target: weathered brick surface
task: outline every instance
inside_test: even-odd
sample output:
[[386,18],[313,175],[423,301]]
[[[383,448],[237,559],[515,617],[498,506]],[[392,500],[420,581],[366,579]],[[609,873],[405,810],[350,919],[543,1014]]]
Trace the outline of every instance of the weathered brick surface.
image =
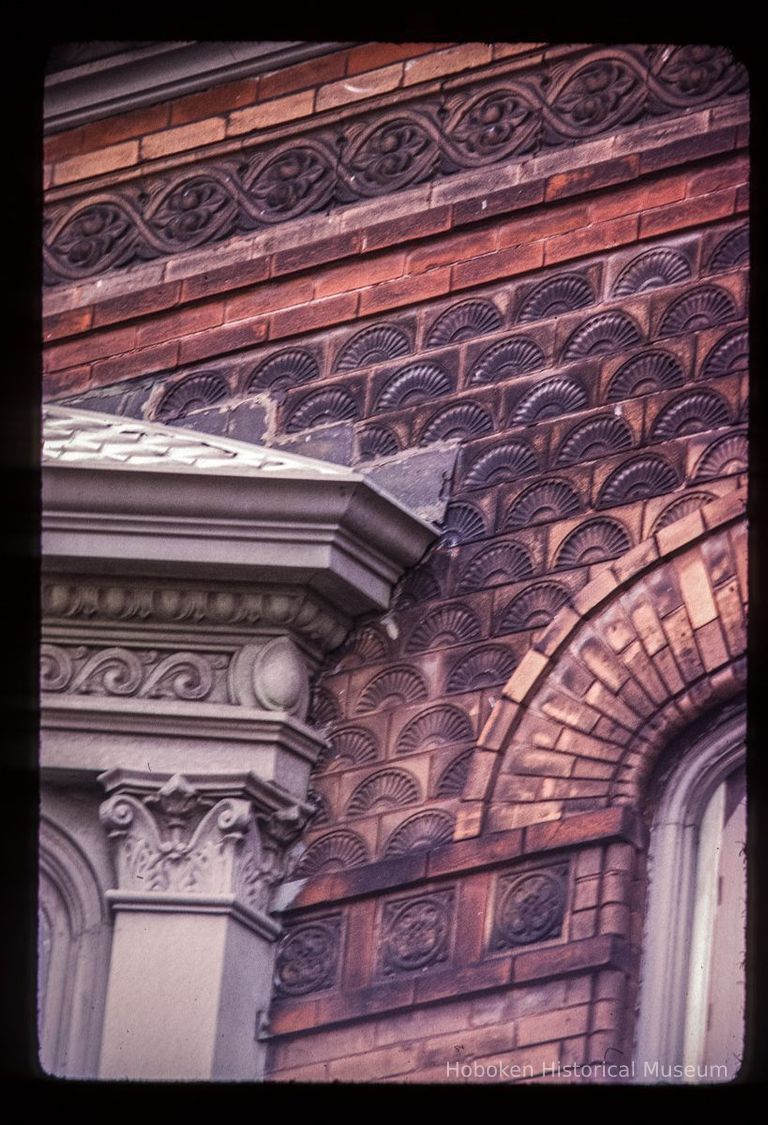
[[278,70],[260,77],[259,82],[259,100],[271,99],[305,88],[315,88],[342,76],[348,64],[349,58],[347,52],[339,51]]
[[404,85],[408,86],[430,79],[458,72],[462,72],[490,61],[492,56],[491,45],[478,44],[466,44],[438,51],[426,57],[410,60],[405,64]]
[[134,346],[136,338],[136,328],[130,327],[95,333],[83,339],[59,345],[46,353],[45,366],[46,371],[55,371],[60,369],[129,351]]
[[233,291],[267,280],[270,275],[270,261],[266,257],[252,261],[215,268],[203,273],[184,279],[181,283],[181,299],[185,302]]
[[400,307],[422,300],[449,292],[451,285],[451,268],[446,266],[431,270],[420,276],[407,277],[378,284],[363,291],[360,295],[359,311],[362,316]]
[[261,314],[298,305],[310,304],[315,293],[316,284],[311,278],[301,278],[258,286],[227,301],[224,307],[224,319],[229,322],[250,318],[256,314]]
[[[342,293],[357,289],[364,289],[392,279],[402,277],[406,271],[406,257],[404,253],[384,253],[361,261],[324,270],[317,275],[315,283],[315,294],[320,298],[331,294]],[[407,272],[420,272],[416,268]]]
[[101,174],[135,165],[139,159],[139,143],[136,139],[98,149],[91,153],[79,156],[74,156],[56,163],[53,172],[53,181],[55,185],[64,184],[97,176]]
[[[45,320],[45,393],[98,409],[97,387],[125,403],[145,375],[156,383],[140,409],[157,418],[167,390],[205,369],[221,374],[229,391],[216,416],[229,434],[238,410],[269,410],[269,442],[306,450],[341,450],[354,467],[406,479],[434,448],[459,451],[441,486],[448,505],[442,541],[397,590],[387,623],[364,621],[337,652],[318,686],[313,716],[329,733],[332,750],[312,778],[328,819],[311,830],[288,920],[293,926],[338,910],[342,927],[336,978],[314,994],[276,1000],[270,1018],[270,1074],[284,1081],[445,1081],[445,1061],[516,1060],[540,1071],[543,1062],[595,1060],[630,1043],[645,886],[636,858],[647,849],[647,824],[638,814],[662,747],[705,710],[743,690],[747,585],[741,480],[741,442],[746,398],[746,222],[748,179],[743,98],[626,127],[553,150],[538,144],[522,156],[311,216],[60,289]],[[375,44],[363,45],[53,137],[46,143],[54,193],[108,186],[145,160],[186,161],[226,137],[232,152],[264,129],[286,139],[318,112],[334,122],[403,102],[428,82],[431,96],[448,98],[472,69],[492,64],[500,79],[535,65],[543,44]],[[561,930],[511,949],[498,942],[499,882],[563,864],[564,905]],[[386,908],[411,898],[445,911],[441,954],[416,971],[386,963]],[[337,871],[312,867],[331,831],[362,845],[371,862]],[[354,798],[393,770],[395,796],[355,812]],[[287,365],[288,381],[272,389],[268,378],[274,358]],[[209,425],[204,410],[178,423]]]
[[357,101],[394,90],[403,83],[403,64],[394,64],[322,86],[317,90],[315,100],[315,110],[320,111]]
[[162,343],[127,351],[122,355],[97,361],[92,364],[90,380],[92,387],[107,386],[117,381],[131,378],[140,372],[164,372],[173,371],[179,358],[180,346],[177,340],[170,340]]
[[256,317],[251,319],[218,328],[209,329],[181,339],[179,346],[179,361],[184,364],[191,363],[228,351],[255,345],[267,338],[269,323],[266,317]]
[[141,137],[161,130],[169,124],[175,124],[170,115],[170,108],[166,102],[136,110],[129,113],[90,123],[82,128],[82,151],[88,152],[135,137]]
[[559,262],[619,245],[625,245],[636,241],[638,232],[638,215],[630,214],[610,221],[596,222],[589,226],[575,231],[571,231],[547,240],[545,244],[545,260],[547,264]]
[[[78,335],[88,330],[94,321],[94,311],[90,308],[67,310],[47,318],[43,329],[43,338],[45,342],[70,335]],[[110,323],[102,320],[98,324]]]
[[230,111],[238,109],[255,101],[262,82],[267,83],[267,76],[263,78],[248,78],[214,87],[174,100],[170,107],[170,126],[183,125],[217,116]]
[[159,316],[141,324],[136,331],[136,343],[138,348],[168,340],[175,340],[221,324],[225,316],[225,309],[219,301],[205,305],[192,306],[168,315]]
[[250,107],[234,111],[227,116],[226,132],[228,136],[237,136],[273,126],[311,114],[314,103],[314,91],[309,90],[275,99]]
[[347,53],[346,74],[350,76],[373,70],[394,62],[418,57],[433,52],[437,45],[426,43],[399,43],[377,42],[351,48]]
[[223,139],[226,131],[225,121],[223,117],[213,117],[201,122],[180,126],[144,136],[141,141],[141,158],[147,160],[155,159],[173,153],[196,148],[204,144],[210,144]]
[[735,189],[730,188],[688,199],[659,208],[655,208],[640,216],[640,236],[644,238],[656,235],[662,231],[671,231],[729,217],[736,212],[736,194]]
[[550,176],[547,181],[546,198],[548,202],[572,195],[603,188],[630,180],[639,174],[639,157],[636,153],[623,156],[597,163],[592,162],[588,165]]
[[531,271],[542,265],[544,258],[544,241],[539,241],[528,245],[516,245],[463,262],[459,262],[452,267],[451,274],[452,289],[459,290],[484,282]]
[[[120,323],[125,320],[161,311],[172,307],[179,303],[182,289],[180,283],[172,282],[143,288],[132,294],[123,295],[103,301],[93,308],[93,326],[100,327]],[[55,332],[56,337],[74,333],[60,331],[62,326],[58,325],[59,331]],[[78,325],[78,331],[85,330]]]

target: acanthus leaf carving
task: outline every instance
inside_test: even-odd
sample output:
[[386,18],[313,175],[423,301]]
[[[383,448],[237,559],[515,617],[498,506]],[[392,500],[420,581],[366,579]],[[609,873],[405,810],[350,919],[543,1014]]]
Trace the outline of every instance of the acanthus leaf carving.
[[130,792],[116,793],[101,805],[100,818],[109,835],[117,844],[118,883],[121,890],[209,894],[225,892],[231,888],[234,863],[233,846],[244,839],[253,820],[250,801],[231,797],[217,801],[201,793],[181,775],[174,775],[158,788],[156,792],[142,798]]
[[296,846],[311,817],[312,807],[304,801],[269,810],[253,800],[248,790],[236,781],[230,793],[212,792],[178,774],[148,782],[147,776],[122,778],[100,809],[100,820],[115,845],[119,891],[195,895],[229,895],[256,913],[268,911],[274,889],[295,862]]

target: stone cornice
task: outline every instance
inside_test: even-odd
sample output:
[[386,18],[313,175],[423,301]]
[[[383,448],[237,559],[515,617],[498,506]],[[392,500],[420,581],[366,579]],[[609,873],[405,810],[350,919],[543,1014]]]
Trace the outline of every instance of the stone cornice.
[[195,704],[193,708],[182,702],[167,700],[147,701],[138,712],[130,700],[44,693],[41,697],[41,729],[81,730],[96,733],[110,732],[144,737],[161,734],[205,741],[217,739],[223,742],[244,743],[283,742],[289,734],[293,750],[312,763],[325,741],[302,721],[289,714],[227,704]]
[[261,777],[303,798],[312,768],[324,746],[324,738],[298,718],[287,713],[218,703],[185,703],[169,700],[140,700],[43,693],[40,698],[41,749],[40,754],[41,776],[46,780],[90,785],[96,776],[117,762],[130,769],[168,772],[241,771],[244,766],[257,771]]
[[350,624],[349,618],[331,607],[321,596],[299,588],[276,584],[242,585],[142,580],[119,581],[102,576],[68,573],[64,575],[47,574],[41,590],[46,638],[55,643],[104,644],[142,643],[151,647],[161,642],[183,648],[203,645],[236,649],[258,631],[260,635],[289,631],[311,653],[332,650],[342,643]]
[[101,573],[234,580],[304,585],[317,592],[345,616],[387,607],[391,589],[406,567],[415,564],[435,537],[434,530],[355,472],[325,480],[271,477],[267,479],[170,471],[87,468],[54,464],[44,466],[42,540],[45,571]]
[[44,105],[44,132],[53,133],[210,87],[222,81],[228,82],[291,65],[345,47],[345,43],[321,42],[230,42],[160,42],[137,49],[127,42],[125,50],[96,61],[73,66],[47,75]]

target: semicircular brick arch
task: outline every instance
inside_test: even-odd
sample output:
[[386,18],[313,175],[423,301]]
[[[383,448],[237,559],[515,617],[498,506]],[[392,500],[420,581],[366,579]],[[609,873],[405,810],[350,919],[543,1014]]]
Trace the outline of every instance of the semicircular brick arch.
[[740,489],[669,525],[605,568],[561,610],[534,643],[508,681],[481,734],[469,770],[454,836],[455,840],[618,805],[638,805],[645,782],[659,754],[671,737],[710,707],[742,691],[746,680],[747,532],[745,489]]

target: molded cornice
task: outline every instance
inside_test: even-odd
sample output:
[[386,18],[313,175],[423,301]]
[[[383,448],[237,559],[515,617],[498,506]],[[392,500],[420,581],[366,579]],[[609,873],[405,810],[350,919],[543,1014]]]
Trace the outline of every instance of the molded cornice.
[[[145,428],[153,442],[160,434],[165,442],[161,452],[126,461],[117,468],[105,453],[105,445],[94,440],[89,457],[61,458],[44,462],[42,541],[44,570],[57,573],[166,576],[301,585],[321,594],[344,618],[375,609],[387,609],[392,587],[406,569],[416,563],[436,536],[433,528],[357,473],[304,458],[289,458],[286,464],[263,467],[251,462],[254,455],[273,451],[132,420],[126,425],[141,444]],[[181,465],[173,456],[179,437],[230,456],[227,467],[204,468],[204,461]],[[89,425],[98,415],[82,413]],[[101,418],[105,429],[116,419]]]
[[279,41],[272,42],[160,42],[139,47],[126,43],[126,49],[97,60],[75,65],[49,74],[45,83],[44,114],[44,132],[53,133],[161,101],[208,88],[222,81],[228,82],[295,64],[346,47],[346,43]]

